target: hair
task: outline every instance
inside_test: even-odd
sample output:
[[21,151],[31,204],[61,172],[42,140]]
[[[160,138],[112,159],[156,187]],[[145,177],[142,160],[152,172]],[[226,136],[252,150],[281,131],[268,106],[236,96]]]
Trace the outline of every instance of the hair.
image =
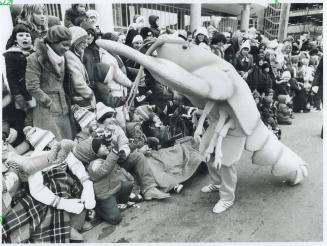
[[212,44],[216,44],[220,42],[223,42],[221,43],[226,44],[227,40],[224,34],[223,34],[219,32],[215,32],[212,38],[211,43]]
[[[21,12],[18,18],[18,23],[23,23],[33,30],[39,30],[35,23],[33,21],[33,13],[35,13],[39,11],[41,11],[45,14],[47,14],[46,8],[44,4],[24,4]],[[48,18],[46,18],[46,20],[45,24],[42,28],[43,30],[47,30],[48,28]]]

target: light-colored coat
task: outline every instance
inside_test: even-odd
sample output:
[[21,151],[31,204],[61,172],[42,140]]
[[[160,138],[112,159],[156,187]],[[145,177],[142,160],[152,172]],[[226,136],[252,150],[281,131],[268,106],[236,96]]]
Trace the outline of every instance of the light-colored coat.
[[73,139],[71,121],[70,121],[68,104],[67,103],[63,86],[65,71],[64,66],[59,72],[55,67],[55,65],[51,63],[47,53],[47,48],[44,42],[38,42],[36,48],[36,52],[31,55],[27,58],[26,77],[26,87],[30,95],[36,99],[37,103],[36,107],[33,110],[33,122],[34,126],[50,131],[55,135],[57,140],[68,139]]

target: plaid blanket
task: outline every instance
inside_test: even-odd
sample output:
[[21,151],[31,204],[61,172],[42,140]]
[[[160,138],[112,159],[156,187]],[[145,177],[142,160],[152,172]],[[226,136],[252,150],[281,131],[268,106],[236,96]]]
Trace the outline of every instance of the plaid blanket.
[[[59,243],[69,242],[71,229],[70,224],[70,216],[66,211],[57,209],[38,202],[29,194],[28,194],[20,200],[7,215],[3,220],[2,235],[3,242],[10,243],[44,242]],[[67,164],[62,164],[43,173],[44,183],[54,194],[64,198],[80,197],[82,186],[74,177],[67,168]]]

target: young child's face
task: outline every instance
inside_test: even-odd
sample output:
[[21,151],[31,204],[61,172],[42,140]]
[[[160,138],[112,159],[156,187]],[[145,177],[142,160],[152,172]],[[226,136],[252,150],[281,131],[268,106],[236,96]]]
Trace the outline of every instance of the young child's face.
[[97,154],[100,156],[105,156],[109,154],[109,150],[108,150],[107,146],[106,146],[102,144],[101,145],[99,149]]
[[82,14],[85,13],[86,10],[85,5],[81,4],[79,4],[76,8],[77,11]]
[[270,69],[268,68],[270,67],[267,67],[263,70],[268,73]]
[[260,100],[258,97],[256,98],[255,99],[255,103],[258,104],[259,104]]

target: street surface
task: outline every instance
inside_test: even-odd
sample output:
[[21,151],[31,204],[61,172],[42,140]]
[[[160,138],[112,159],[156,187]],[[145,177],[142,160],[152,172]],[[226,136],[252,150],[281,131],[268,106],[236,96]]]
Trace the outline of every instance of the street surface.
[[246,151],[238,165],[238,187],[236,193],[236,200],[234,206],[222,214],[218,215],[213,213],[212,209],[218,198],[218,193],[201,193],[200,188],[210,182],[209,176],[205,174],[198,174],[190,180],[184,184],[184,188],[180,194],[172,194],[172,198],[162,201],[140,202],[140,208],[129,208],[123,212],[123,220],[117,227],[103,222],[91,230],[83,234],[87,242],[99,242],[103,243],[126,242],[213,242],[318,242],[323,240],[323,141],[320,137],[322,122],[322,112],[313,112],[311,113],[296,114],[291,126],[282,126],[282,137],[281,141],[302,157],[308,163],[309,177],[296,187],[290,187],[271,175],[269,167],[264,167],[251,164],[251,153]]

